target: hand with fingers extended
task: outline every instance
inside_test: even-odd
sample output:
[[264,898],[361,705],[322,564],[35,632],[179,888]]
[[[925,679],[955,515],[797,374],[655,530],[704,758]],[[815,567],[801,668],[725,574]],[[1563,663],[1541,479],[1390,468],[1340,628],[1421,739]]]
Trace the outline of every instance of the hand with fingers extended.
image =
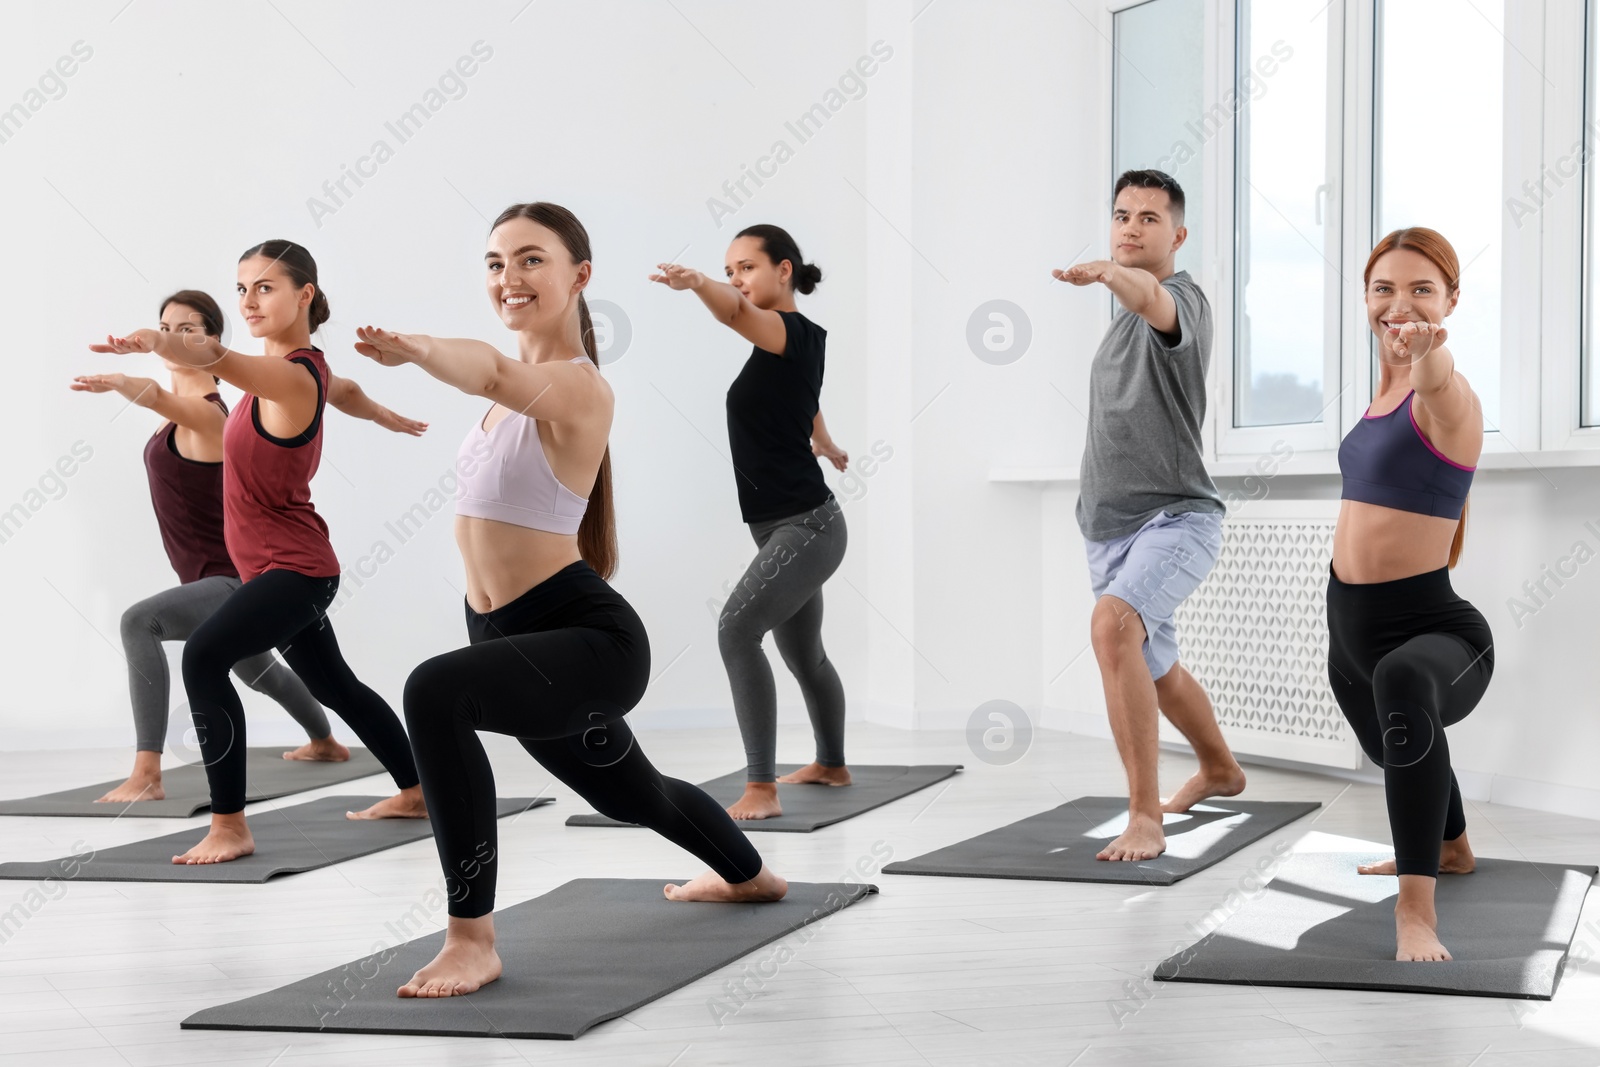
[[397,433],[403,433],[415,436],[421,436],[428,427],[427,423],[401,416],[387,407],[381,407],[374,413],[372,421],[381,427]]
[[174,362],[202,369],[219,361],[225,353],[217,339],[198,331],[163,331],[142,327],[125,336],[108,335],[105,343],[87,346],[92,352],[120,354],[154,353]]
[[671,263],[659,263],[658,268],[662,273],[649,275],[649,280],[666,285],[675,290],[693,290],[698,288],[708,280],[701,271]]
[[135,405],[146,407],[159,395],[160,385],[151,379],[114,373],[115,374],[77,376],[68,386],[74,391],[94,393],[116,392]]
[[431,339],[428,335],[396,333],[385,329],[369,326],[364,326],[357,329],[358,342],[354,346],[357,352],[384,366],[397,366],[408,363],[421,363],[428,358]]
[[1085,286],[1097,283],[1109,283],[1118,267],[1113,260],[1085,262],[1064,270],[1060,269],[1052,270],[1052,276],[1059,280],[1078,286]]
[[1384,336],[1384,345],[1391,357],[1388,362],[1399,365],[1413,365],[1431,352],[1444,347],[1448,337],[1447,328],[1441,324],[1414,321],[1387,325]]

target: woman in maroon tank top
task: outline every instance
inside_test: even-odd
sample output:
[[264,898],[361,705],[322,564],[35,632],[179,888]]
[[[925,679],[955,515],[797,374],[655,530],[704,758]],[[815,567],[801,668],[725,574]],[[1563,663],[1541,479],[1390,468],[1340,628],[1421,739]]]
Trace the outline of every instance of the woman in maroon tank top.
[[141,330],[90,348],[105,352],[155,352],[176,363],[207,370],[246,392],[224,428],[224,532],[227,550],[245,583],[190,636],[183,653],[183,675],[210,785],[212,818],[209,835],[174,863],[222,863],[254,852],[255,844],[243,814],[246,792],[245,722],[239,698],[228,677],[232,663],[276,647],[318,700],[341,717],[391,774],[400,792],[349,818],[426,817],[426,812],[408,739],[396,713],[379,695],[358,680],[344,660],[326,614],[339,586],[339,567],[323,521],[310,502],[309,482],[320,463],[323,407],[335,383],[320,350],[310,346],[310,333],[329,318],[329,304],[317,281],[316,263],[302,246],[275,239],[247,250],[240,260],[237,287],[240,313],[252,335],[263,339],[267,354],[256,357],[229,350],[215,337]]
[[[123,612],[121,633],[136,731],[135,767],[126,781],[99,798],[100,802],[123,803],[165,799],[160,764],[168,729],[170,686],[164,641],[184,641],[242,584],[223,543],[222,432],[228,409],[214,388],[217,379],[205,371],[163,359],[172,376],[167,390],[153,379],[116,374],[78,376],[70,385],[75,391],[119,394],[130,404],[150,409],[166,419],[145,445],[144,460],[160,534],[170,562],[181,583],[139,601]],[[232,670],[247,686],[276,700],[307,732],[309,743],[283,754],[285,759],[336,762],[349,760],[348,748],[334,740],[322,708],[297,676],[268,652],[239,661]],[[162,332],[198,332],[221,340],[224,316],[213,298],[200,290],[182,290],[163,300],[159,313]],[[426,425],[402,417],[369,399],[353,381],[340,380],[328,400],[349,416],[371,420],[393,431],[420,434]]]

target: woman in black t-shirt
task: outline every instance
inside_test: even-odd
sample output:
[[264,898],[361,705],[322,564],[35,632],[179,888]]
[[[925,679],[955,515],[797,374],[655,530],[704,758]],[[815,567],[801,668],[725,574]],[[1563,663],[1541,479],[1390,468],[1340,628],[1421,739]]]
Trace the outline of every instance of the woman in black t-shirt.
[[[718,624],[719,640],[748,761],[745,794],[726,810],[735,819],[760,819],[782,814],[775,782],[849,785],[843,750],[845,703],[842,685],[821,644],[822,586],[843,559],[848,537],[841,507],[828,488],[816,459],[822,456],[844,471],[849,456],[829,438],[819,407],[826,331],[795,310],[794,291],[809,295],[822,277],[819,267],[805,263],[792,237],[778,226],[757,224],[738,233],[726,254],[727,283],[715,282],[696,270],[664,263],[650,279],[680,290],[693,290],[714,315],[756,346],[726,395],[729,441],[743,520],[749,525],[759,551],[723,607]],[[761,643],[769,630],[802,691],[816,740],[816,761],[780,778],[775,777],[776,696],[774,678]]]

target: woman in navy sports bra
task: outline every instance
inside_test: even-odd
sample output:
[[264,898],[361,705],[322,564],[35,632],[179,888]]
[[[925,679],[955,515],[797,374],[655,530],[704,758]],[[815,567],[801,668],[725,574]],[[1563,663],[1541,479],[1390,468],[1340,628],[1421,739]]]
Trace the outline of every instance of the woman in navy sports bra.
[[1454,365],[1443,323],[1459,299],[1459,261],[1449,242],[1433,230],[1417,227],[1389,233],[1371,252],[1364,277],[1367,314],[1378,343],[1381,379],[1370,409],[1343,439],[1339,451],[1343,499],[1336,529],[1328,590],[1329,678],[1334,695],[1366,754],[1383,769],[1395,860],[1361,866],[1362,874],[1399,875],[1396,960],[1449,960],[1451,955],[1438,939],[1434,895],[1437,874],[1469,873],[1473,868],[1460,792],[1450,765],[1445,729],[1471,712],[1485,692],[1493,669],[1492,635],[1482,613],[1452,590],[1448,570],[1457,564],[1464,536],[1467,495],[1483,441],[1483,417],[1478,398]]
[[664,893],[672,900],[761,901],[781,899],[788,884],[764,866],[755,849],[718,803],[696,786],[658,773],[622,718],[643,696],[649,677],[649,639],[634,609],[608,584],[617,556],[608,446],[614,396],[601,374],[584,290],[591,275],[589,236],[570,211],[549,203],[513,204],[492,225],[486,257],[487,293],[502,322],[517,334],[518,357],[507,357],[485,342],[360,328],[357,350],[388,366],[411,362],[458,390],[495,401],[462,442],[455,532],[467,574],[465,615],[470,645],[427,660],[413,671],[405,686],[404,707],[447,887],[449,921],[442,951],[397,992],[404,998],[469,994],[501,975],[493,924],[497,870],[496,803],[492,771],[477,731],[512,735],[539,763],[608,817],[649,827],[699,857],[713,869],[682,886],[667,884]]

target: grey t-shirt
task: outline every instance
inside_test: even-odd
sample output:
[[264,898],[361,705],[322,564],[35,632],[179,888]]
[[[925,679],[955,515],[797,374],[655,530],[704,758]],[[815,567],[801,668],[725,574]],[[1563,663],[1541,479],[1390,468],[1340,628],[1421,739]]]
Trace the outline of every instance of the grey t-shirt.
[[1179,336],[1163,335],[1137,315],[1119,307],[1091,365],[1088,425],[1076,514],[1084,538],[1093,541],[1111,540],[1132,533],[1161,511],[1223,514],[1225,507],[1202,461],[1201,429],[1206,407],[1205,383],[1214,329],[1210,308],[1204,293],[1186,271],[1180,271],[1160,282],[1175,299]]

